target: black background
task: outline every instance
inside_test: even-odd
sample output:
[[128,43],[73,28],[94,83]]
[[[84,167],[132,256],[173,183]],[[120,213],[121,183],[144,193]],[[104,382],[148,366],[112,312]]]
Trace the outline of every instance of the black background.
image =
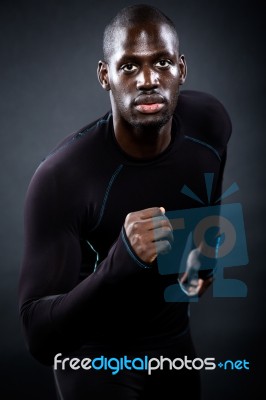
[[[25,193],[31,177],[39,163],[54,145],[65,136],[104,114],[110,106],[108,96],[99,85],[96,75],[97,62],[101,57],[101,44],[103,27],[120,8],[133,3],[126,1],[114,1],[13,0],[0,2],[0,57],[1,169],[1,196],[0,200],[1,220],[0,230],[1,260],[1,331],[1,398],[24,399],[55,399],[55,395],[51,370],[39,364],[28,354],[22,336],[18,317],[17,294],[17,285],[23,246],[23,209]],[[225,189],[235,181],[241,189],[227,201],[242,203],[243,208],[249,259],[248,265],[231,268],[227,268],[226,275],[244,281],[248,289],[248,296],[244,298],[214,298],[210,289],[199,303],[192,305],[191,313],[193,334],[200,357],[215,357],[216,361],[244,359],[250,362],[250,370],[225,371],[221,369],[203,372],[203,400],[241,399],[246,400],[257,398],[255,393],[264,386],[266,354],[265,337],[265,293],[266,283],[265,262],[265,128],[265,34],[262,1],[201,1],[191,0],[181,1],[159,0],[145,2],[160,8],[176,23],[181,43],[181,51],[185,54],[188,65],[188,76],[184,89],[203,90],[215,95],[224,103],[231,117],[233,125],[233,134],[229,147],[224,183]],[[178,396],[178,388],[173,397]]]

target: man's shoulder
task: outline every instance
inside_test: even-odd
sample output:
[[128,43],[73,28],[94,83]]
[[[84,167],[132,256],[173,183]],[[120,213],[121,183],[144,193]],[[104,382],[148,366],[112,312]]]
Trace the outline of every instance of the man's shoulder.
[[215,111],[220,114],[221,117],[226,116],[222,114],[226,114],[228,118],[228,112],[223,104],[218,98],[211,94],[206,92],[193,90],[181,90],[180,93],[178,103],[178,107],[190,107],[194,112],[199,111],[205,114],[204,110],[205,111]]
[[55,146],[52,150],[40,163],[36,169],[31,180],[30,187],[35,192],[48,193],[56,195],[59,188],[72,188],[73,192],[78,190],[77,186],[82,186],[86,180],[88,183],[97,170],[106,170],[109,166],[110,162],[106,155],[107,150],[105,144],[107,134],[110,130],[111,118],[111,112],[85,126],[73,133],[67,136]]
[[65,151],[73,149],[85,148],[82,146],[78,146],[79,142],[81,142],[83,146],[86,141],[93,142],[97,140],[103,139],[103,136],[97,134],[105,129],[109,129],[111,116],[112,116],[111,112],[107,112],[105,115],[84,126],[78,130],[63,138],[51,151],[46,157],[45,160],[59,153],[64,154],[64,150]]
[[110,130],[112,113],[108,112],[102,117],[84,126],[80,129],[63,138],[43,159],[40,163],[35,172],[39,176],[59,176],[63,182],[69,175],[74,176],[76,170],[84,170],[99,163],[102,164],[105,159],[103,155],[105,148],[105,142]]
[[185,135],[192,137],[198,140],[201,140],[212,146],[221,154],[222,154],[226,146],[231,135],[232,129],[231,119],[223,103],[214,96],[205,92],[190,90],[185,90],[180,92],[176,113],[182,124]]

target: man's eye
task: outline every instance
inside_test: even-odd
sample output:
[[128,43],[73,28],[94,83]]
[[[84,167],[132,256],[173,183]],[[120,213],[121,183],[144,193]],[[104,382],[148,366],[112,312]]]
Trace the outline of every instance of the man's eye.
[[171,61],[167,60],[161,60],[159,61],[155,64],[156,66],[157,67],[166,69],[170,67],[172,65]]
[[124,70],[126,72],[133,72],[138,68],[133,64],[126,64],[122,66],[122,70]]

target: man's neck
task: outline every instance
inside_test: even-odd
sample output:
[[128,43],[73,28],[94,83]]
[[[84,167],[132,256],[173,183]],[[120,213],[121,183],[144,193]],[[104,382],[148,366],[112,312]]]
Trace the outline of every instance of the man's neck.
[[116,139],[118,144],[125,153],[132,157],[137,158],[153,158],[160,154],[167,148],[171,140],[171,136],[172,118],[163,127],[150,129],[151,128],[135,127],[127,127],[114,121],[114,130]]

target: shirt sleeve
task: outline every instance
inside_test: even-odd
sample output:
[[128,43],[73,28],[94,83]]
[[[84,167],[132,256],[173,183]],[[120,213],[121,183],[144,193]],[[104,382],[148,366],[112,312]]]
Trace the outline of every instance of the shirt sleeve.
[[[219,218],[220,212],[221,200],[219,200],[222,194],[223,186],[223,181],[224,171],[226,163],[227,153],[226,149],[225,149],[221,158],[221,162],[219,174],[217,181],[216,186],[214,189],[212,197],[212,202],[211,206],[219,207],[215,214],[217,217],[217,226],[219,226]],[[202,279],[207,279],[211,277],[215,274],[216,264],[217,266],[216,249],[219,244],[218,237],[213,238],[213,243],[217,242],[216,243],[216,247],[214,248],[212,266],[210,269],[205,267],[204,269],[204,264],[200,259],[201,268],[199,271],[199,277]]]
[[146,265],[133,257],[129,247],[125,240],[122,227],[120,235],[109,251],[108,255],[90,275],[80,282],[79,277],[82,258],[79,233],[82,216],[77,215],[75,221],[72,220],[72,213],[67,201],[62,201],[65,192],[60,188],[53,171],[42,168],[33,176],[26,196],[25,207],[25,239],[24,252],[19,281],[19,305],[23,332],[29,352],[41,363],[48,365],[52,364],[54,355],[59,352],[64,353],[78,349],[85,341],[98,335],[103,325],[103,316],[106,306],[106,298],[124,278],[133,275],[144,273]]

